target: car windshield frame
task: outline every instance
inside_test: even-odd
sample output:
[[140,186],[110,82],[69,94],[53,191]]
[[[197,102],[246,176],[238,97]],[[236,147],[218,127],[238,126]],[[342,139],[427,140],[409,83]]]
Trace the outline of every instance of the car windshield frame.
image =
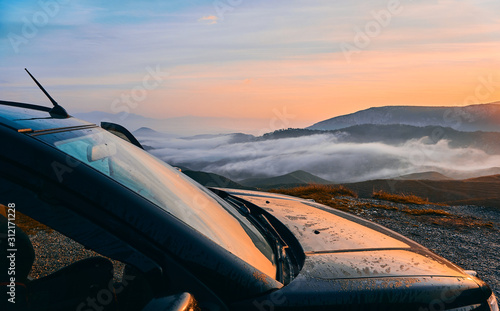
[[78,129],[58,132],[40,133],[35,137],[42,141],[104,175],[152,203],[217,244],[221,247],[265,274],[274,279],[278,278],[277,260],[272,243],[265,235],[235,208],[209,190],[171,166],[147,152],[98,127],[83,129]]

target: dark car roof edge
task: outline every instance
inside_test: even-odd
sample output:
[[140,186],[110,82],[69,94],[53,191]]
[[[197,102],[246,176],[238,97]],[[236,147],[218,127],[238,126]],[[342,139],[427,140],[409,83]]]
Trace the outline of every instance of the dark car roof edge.
[[24,103],[9,101],[0,100],[0,105],[12,106],[16,107],[29,109],[47,112],[48,112],[52,109],[49,107],[47,107],[39,105]]

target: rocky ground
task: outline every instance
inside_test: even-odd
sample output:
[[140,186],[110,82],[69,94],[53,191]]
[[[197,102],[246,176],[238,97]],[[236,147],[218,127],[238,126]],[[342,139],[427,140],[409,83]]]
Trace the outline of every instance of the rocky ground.
[[[55,231],[49,231],[41,230],[30,237],[35,253],[35,260],[30,275],[33,280],[50,274],[72,263],[95,256],[104,257],[99,254],[91,250],[85,248],[80,244],[69,238]],[[124,263],[112,260],[114,267],[114,277],[115,281],[120,281],[123,273]]]

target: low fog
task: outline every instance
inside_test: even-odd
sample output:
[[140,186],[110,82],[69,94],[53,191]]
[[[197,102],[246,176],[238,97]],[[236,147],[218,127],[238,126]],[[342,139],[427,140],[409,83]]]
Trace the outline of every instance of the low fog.
[[216,173],[230,178],[236,181],[252,177],[272,177],[289,173],[298,170],[303,170],[333,182],[354,182],[375,179],[392,178],[407,174],[430,171],[436,171],[453,178],[464,178],[487,175],[490,168],[500,167],[500,155],[490,155],[479,149],[469,148],[451,148],[448,140],[441,140],[436,143],[429,143],[430,138],[412,139],[397,145],[391,145],[379,142],[365,143],[350,143],[331,133],[327,133],[300,137],[265,140],[257,140],[230,134],[226,135],[198,136],[186,138],[175,138],[159,135],[138,136],[138,139],[144,144],[153,148],[150,152],[171,165],[186,167],[190,169]]

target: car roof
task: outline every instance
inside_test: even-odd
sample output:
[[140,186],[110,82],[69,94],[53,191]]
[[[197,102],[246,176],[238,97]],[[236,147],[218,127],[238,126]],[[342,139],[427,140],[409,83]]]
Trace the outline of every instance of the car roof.
[[49,112],[51,108],[29,104],[7,101],[0,101],[0,125],[3,125],[19,132],[35,132],[58,129],[65,128],[96,126],[92,123],[77,119],[73,117],[63,118],[55,118],[50,115]]

